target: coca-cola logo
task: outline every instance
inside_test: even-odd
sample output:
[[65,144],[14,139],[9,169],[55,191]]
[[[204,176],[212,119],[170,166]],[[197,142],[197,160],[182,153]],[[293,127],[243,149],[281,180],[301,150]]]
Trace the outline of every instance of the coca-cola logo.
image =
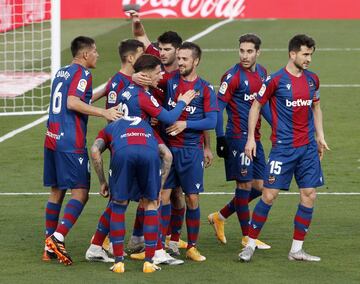
[[206,17],[225,18],[238,18],[244,12],[245,6],[244,4],[245,0],[139,0],[135,1],[127,0],[122,0],[123,5],[132,4],[138,4],[141,6],[140,15],[145,16],[155,15],[165,17],[183,17],[188,18],[195,17],[208,18]]

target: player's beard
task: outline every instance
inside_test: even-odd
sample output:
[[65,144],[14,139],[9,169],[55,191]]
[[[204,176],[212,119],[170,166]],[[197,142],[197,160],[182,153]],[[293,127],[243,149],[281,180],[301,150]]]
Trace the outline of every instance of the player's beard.
[[191,68],[187,69],[185,68],[182,72],[180,68],[179,70],[181,75],[185,77],[189,75],[193,72],[194,68],[194,67],[192,64]]
[[308,68],[309,64],[305,64],[304,62],[304,64],[300,64],[295,61],[294,63],[295,67],[296,67],[301,71],[302,71]]

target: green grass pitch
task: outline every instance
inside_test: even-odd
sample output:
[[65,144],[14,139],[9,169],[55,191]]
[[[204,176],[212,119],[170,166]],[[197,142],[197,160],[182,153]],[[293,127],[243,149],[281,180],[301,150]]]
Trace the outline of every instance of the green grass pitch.
[[[262,232],[261,239],[272,245],[272,249],[268,251],[257,251],[252,262],[247,264],[239,263],[236,257],[240,251],[241,232],[236,216],[229,217],[225,227],[228,245],[220,245],[216,240],[212,228],[207,224],[206,217],[209,213],[219,209],[230,199],[232,195],[201,195],[201,223],[199,249],[208,259],[203,263],[185,262],[183,266],[174,267],[164,266],[161,272],[150,275],[143,275],[141,262],[126,260],[124,276],[110,273],[108,264],[85,262],[84,255],[106,201],[100,197],[92,195],[79,220],[67,238],[67,248],[75,262],[70,268],[57,263],[42,263],[41,256],[43,245],[45,195],[18,196],[0,195],[0,283],[57,283],[61,282],[84,283],[264,283],[360,283],[360,267],[359,244],[360,238],[359,207],[360,195],[318,195],[313,221],[304,246],[309,252],[322,257],[321,263],[297,263],[287,261],[287,254],[291,244],[293,219],[298,201],[298,195],[280,195]],[[322,163],[326,184],[318,192],[360,193],[360,152],[359,147],[360,117],[359,112],[360,104],[359,87],[353,85],[359,85],[360,40],[355,31],[360,29],[360,21],[302,20],[260,20],[248,21],[240,20],[227,24],[196,41],[204,50],[198,73],[216,86],[225,70],[238,61],[238,37],[245,32],[255,32],[262,37],[264,50],[258,60],[272,73],[287,63],[286,49],[289,38],[297,33],[307,33],[315,38],[317,46],[310,69],[318,73],[321,83],[321,101],[326,139],[331,149],[326,155]],[[0,193],[10,192],[48,192],[42,185],[42,162],[45,125],[41,124],[0,144]],[[117,45],[120,40],[131,37],[130,21],[110,19],[102,20],[63,21],[62,26],[62,64],[68,64],[71,58],[68,44],[73,37],[82,34],[95,37],[100,55],[97,68],[93,73],[95,87],[106,81],[119,67]],[[158,35],[167,30],[176,30],[186,39],[202,31],[218,21],[212,20],[145,20],[144,24],[150,38],[155,40]],[[223,161],[216,157],[213,166],[205,171],[205,191],[233,193],[234,184],[225,182]],[[0,117],[0,136],[32,121],[41,116],[24,116],[20,117]],[[90,118],[88,130],[88,144],[92,143],[97,133],[106,123],[101,119]],[[127,214],[127,237],[131,232],[135,205],[131,204]],[[269,128],[264,121],[263,142],[267,154],[269,149]],[[98,192],[98,182],[93,171],[91,192]],[[291,192],[297,192],[296,184],[292,184]],[[214,132],[211,146],[215,150]],[[183,227],[183,239],[187,230]],[[234,49],[229,51],[222,51],[218,49]],[[333,87],[339,83],[343,87]]]

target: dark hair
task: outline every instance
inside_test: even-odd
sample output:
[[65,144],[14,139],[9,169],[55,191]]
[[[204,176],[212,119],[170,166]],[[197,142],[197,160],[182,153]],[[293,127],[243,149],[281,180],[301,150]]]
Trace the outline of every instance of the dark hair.
[[128,39],[120,42],[118,49],[119,55],[122,63],[124,63],[126,62],[126,58],[129,54],[134,53],[132,54],[136,53],[136,52],[139,47],[145,49],[145,47],[143,43],[138,40],[134,39]]
[[289,42],[288,49],[289,52],[293,51],[297,52],[300,51],[301,47],[301,46],[305,46],[309,48],[314,48],[314,52],[315,50],[315,43],[314,39],[304,34],[297,34],[299,35],[295,35]]
[[171,44],[175,49],[180,47],[182,43],[182,39],[179,35],[179,34],[173,31],[168,31],[166,32],[165,32],[158,37],[158,42],[164,44]]
[[142,71],[150,70],[154,70],[158,65],[161,65],[161,62],[159,58],[155,56],[148,54],[143,54],[137,59],[133,67],[136,73]]
[[95,40],[89,37],[81,36],[79,36],[72,40],[71,45],[71,52],[73,57],[75,57],[78,53],[81,50],[85,48],[90,48],[95,44]]
[[192,51],[192,56],[195,60],[197,57],[200,61],[202,52],[200,47],[196,44],[192,42],[183,42],[181,46],[180,45],[179,50],[184,49],[188,49]]
[[247,33],[240,36],[239,40],[239,44],[246,42],[249,42],[254,44],[256,50],[259,50],[261,44],[261,40],[259,36],[255,34],[251,33]]

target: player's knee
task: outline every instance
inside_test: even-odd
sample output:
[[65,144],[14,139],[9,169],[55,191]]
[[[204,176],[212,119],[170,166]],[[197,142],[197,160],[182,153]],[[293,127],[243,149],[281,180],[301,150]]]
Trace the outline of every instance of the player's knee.
[[269,205],[273,204],[273,203],[276,199],[278,194],[278,190],[273,190],[265,188],[264,188],[262,192],[262,196],[261,197],[264,202]]
[[74,199],[78,200],[80,202],[84,205],[87,203],[89,196],[89,191],[86,189],[73,189],[71,193],[71,198]]
[[300,190],[300,195],[302,203],[306,204],[310,207],[312,206],[315,201],[317,196],[316,191],[315,189],[302,189],[304,190]]
[[171,189],[163,189],[160,191],[162,204],[168,204],[170,203]]
[[185,200],[186,200],[186,204],[189,209],[194,209],[198,208],[199,204],[199,202],[198,195],[196,194],[188,194],[190,195],[186,195]]

